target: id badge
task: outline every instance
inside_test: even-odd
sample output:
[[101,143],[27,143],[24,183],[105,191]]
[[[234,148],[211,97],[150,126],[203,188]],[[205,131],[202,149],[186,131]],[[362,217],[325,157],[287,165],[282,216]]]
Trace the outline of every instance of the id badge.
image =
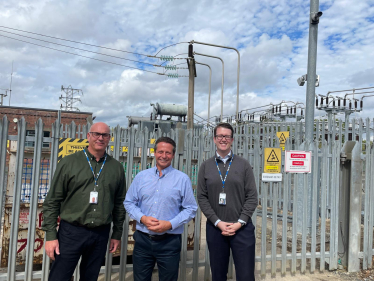
[[90,191],[90,196],[89,203],[92,204],[98,204],[98,192],[96,191],[92,191],[91,193]]
[[226,193],[220,193],[219,196],[219,205],[226,205]]

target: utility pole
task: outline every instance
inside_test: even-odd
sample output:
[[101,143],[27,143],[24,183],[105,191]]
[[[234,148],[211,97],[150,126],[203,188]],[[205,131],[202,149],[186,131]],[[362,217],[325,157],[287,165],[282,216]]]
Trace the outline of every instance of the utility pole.
[[193,129],[194,123],[194,85],[196,74],[196,68],[194,56],[193,51],[193,46],[191,43],[188,48],[188,56],[187,63],[189,71],[189,78],[188,97],[188,101],[187,122],[187,129]]
[[319,19],[322,15],[322,12],[319,11],[319,0],[311,0],[310,3],[309,33],[308,59],[307,76],[308,77],[307,82],[306,100],[305,121],[305,140],[311,142],[314,138],[314,104],[316,80],[316,69],[317,53],[317,49],[318,27]]
[[62,85],[61,88],[61,92],[62,90],[65,94],[65,96],[62,96],[58,98],[63,101],[65,103],[64,107],[61,103],[60,109],[63,109],[61,108],[65,107],[65,111],[79,111],[79,108],[75,107],[73,107],[74,103],[79,102],[81,102],[82,101],[78,98],[74,98],[74,94],[75,95],[83,96],[83,91],[80,89],[73,89],[70,85],[66,88],[65,89]]

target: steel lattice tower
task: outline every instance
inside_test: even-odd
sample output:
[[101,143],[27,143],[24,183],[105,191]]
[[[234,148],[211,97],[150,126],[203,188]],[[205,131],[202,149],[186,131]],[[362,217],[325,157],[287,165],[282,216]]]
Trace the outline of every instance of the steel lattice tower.
[[81,102],[80,98],[74,98],[74,96],[83,96],[83,91],[80,89],[73,89],[70,85],[66,88],[65,89],[62,85],[61,88],[61,92],[62,90],[65,94],[65,96],[61,95],[61,96],[59,99],[66,105],[61,104],[61,109],[65,108],[65,111],[80,111],[79,108],[72,106],[77,102]]

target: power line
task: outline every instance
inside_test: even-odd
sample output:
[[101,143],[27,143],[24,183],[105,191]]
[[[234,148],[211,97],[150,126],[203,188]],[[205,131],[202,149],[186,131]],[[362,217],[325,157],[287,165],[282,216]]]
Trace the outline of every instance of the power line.
[[161,52],[163,50],[169,47],[174,46],[179,44],[188,43],[190,42],[180,42],[178,43],[172,44],[162,48],[154,55],[157,56],[157,54]]
[[112,55],[105,54],[98,52],[88,50],[70,46],[53,42],[45,40],[39,39],[32,37],[15,33],[7,31],[1,30],[0,31],[0,32],[4,32],[27,38],[44,42],[61,46],[69,48],[76,49],[82,51],[88,52],[105,56],[121,59],[131,61],[133,62],[145,64],[153,66],[159,66],[153,64],[134,60],[125,58]]
[[129,68],[135,69],[143,71],[160,75],[165,75],[165,74],[147,70],[122,64],[111,62],[108,61],[81,55],[74,53],[53,48],[30,42],[24,40],[18,39],[0,34],[0,36],[15,40],[26,43],[49,49],[61,52],[78,56],[94,60],[111,64],[115,65],[122,66]]
[[137,55],[146,56],[148,57],[149,55],[139,53],[128,51],[120,50],[112,48],[100,46],[92,44],[85,43],[67,39],[45,35],[33,32],[12,28],[4,26],[0,26],[0,28],[4,28],[18,31],[36,35],[50,38],[70,42],[81,44],[89,46],[101,48],[115,51],[129,53]]

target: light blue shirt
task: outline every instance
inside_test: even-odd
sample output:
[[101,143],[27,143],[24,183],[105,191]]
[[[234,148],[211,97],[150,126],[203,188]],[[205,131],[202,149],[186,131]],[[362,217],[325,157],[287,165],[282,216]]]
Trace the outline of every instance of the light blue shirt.
[[141,216],[150,216],[160,220],[165,220],[171,222],[172,228],[165,233],[176,234],[183,234],[183,225],[189,222],[196,215],[197,205],[193,192],[191,181],[187,175],[180,171],[175,169],[170,165],[162,171],[162,177],[159,176],[159,172],[156,167],[145,170],[137,174],[128,191],[124,203],[125,208],[131,218],[137,220],[136,229],[143,232],[157,235],[163,233],[156,233],[147,229],[147,227],[140,222]]

